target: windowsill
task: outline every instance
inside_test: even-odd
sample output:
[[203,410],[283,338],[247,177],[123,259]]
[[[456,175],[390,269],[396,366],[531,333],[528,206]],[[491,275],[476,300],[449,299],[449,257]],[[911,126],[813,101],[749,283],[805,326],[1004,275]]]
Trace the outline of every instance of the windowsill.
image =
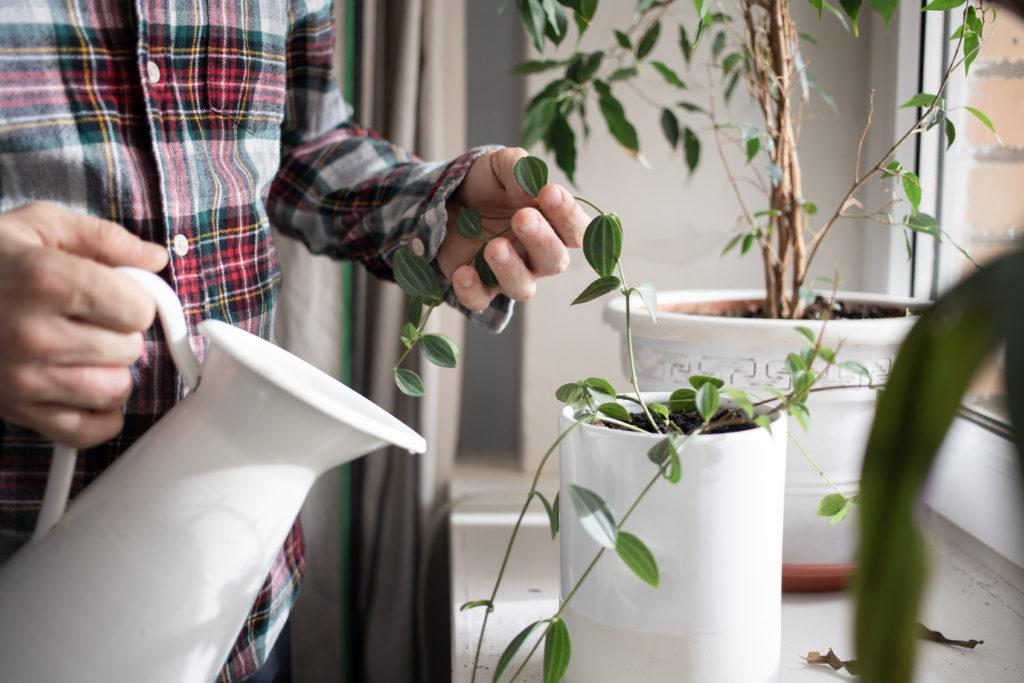
[[[995,683],[1023,680],[1024,668],[1024,571],[934,512],[926,523],[931,555],[930,583],[921,622],[952,637],[985,639],[985,644],[971,651],[930,643],[919,644],[918,680],[941,682],[983,681]],[[483,610],[458,611],[461,603],[488,595],[508,537],[530,481],[530,475],[503,467],[461,463],[456,469],[452,493],[451,536],[453,681],[468,681]],[[496,609],[491,616],[481,658],[483,680],[489,680],[502,649],[526,625],[555,611],[558,599],[558,543],[550,538],[546,516],[538,503],[528,514],[513,553]],[[790,683],[836,680],[837,674],[829,668],[805,665],[801,657],[810,651],[834,648],[841,657],[852,658],[852,600],[844,593],[808,595],[783,595],[783,635],[780,679]],[[541,680],[541,660],[536,656],[519,680]],[[558,480],[552,476],[542,481],[542,491],[553,494]]]

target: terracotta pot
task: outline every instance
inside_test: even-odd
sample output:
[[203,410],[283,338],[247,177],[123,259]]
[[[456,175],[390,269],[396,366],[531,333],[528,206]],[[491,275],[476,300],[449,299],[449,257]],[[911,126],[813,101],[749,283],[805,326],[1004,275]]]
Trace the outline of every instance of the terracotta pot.
[[[608,553],[596,564],[563,613],[572,639],[573,653],[566,679],[575,683],[619,683],[623,681],[713,683],[762,683],[773,680],[779,665],[781,634],[781,601],[780,578],[787,421],[777,417],[770,432],[759,428],[739,432],[693,437],[681,452],[682,478],[675,486],[663,479],[654,486],[623,527],[647,544],[659,565],[660,584],[654,588],[641,581],[614,553]],[[567,489],[572,483],[601,494],[618,521],[657,470],[646,454],[662,437],[581,424],[560,445],[560,512],[561,592],[564,599],[600,547],[581,527]],[[560,423],[563,430],[573,423],[570,408],[562,411]],[[665,394],[645,394],[646,400],[664,400]]]
[[[729,385],[757,393],[767,385],[786,392],[792,384],[785,363],[787,353],[800,350],[805,342],[794,330],[800,325],[819,332],[822,322],[714,316],[715,312],[764,299],[763,290],[684,290],[659,293],[659,318],[655,325],[634,300],[633,333],[639,379],[644,390],[670,390],[686,385],[691,374],[709,374],[723,378]],[[783,570],[784,590],[801,591],[835,590],[844,587],[855,570],[857,512],[836,525],[815,514],[820,499],[833,491],[808,462],[796,445],[790,442],[787,473]],[[864,388],[814,393],[807,402],[811,415],[809,433],[791,420],[790,432],[847,496],[858,491],[863,453],[874,412],[876,393],[861,376],[833,366],[817,386],[861,384]],[[840,361],[857,360],[870,369],[873,385],[886,383],[897,349],[917,318],[911,315],[895,318],[832,321],[827,324],[825,343],[839,349]],[[840,300],[886,304],[906,310],[926,305],[926,301],[852,292],[839,292]],[[625,300],[616,297],[605,309],[605,321],[623,333],[625,328]]]

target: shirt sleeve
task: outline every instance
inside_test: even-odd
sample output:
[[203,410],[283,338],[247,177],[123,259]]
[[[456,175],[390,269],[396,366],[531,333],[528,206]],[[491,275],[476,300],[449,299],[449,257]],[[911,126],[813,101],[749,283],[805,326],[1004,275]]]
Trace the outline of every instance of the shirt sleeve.
[[[476,147],[451,161],[425,162],[351,120],[351,108],[343,101],[332,73],[335,34],[330,3],[293,3],[287,51],[287,88],[286,111],[281,133],[282,148],[279,169],[265,196],[270,221],[284,234],[301,240],[312,252],[340,259],[361,261],[370,272],[383,279],[394,280],[391,260],[398,249],[407,248],[433,262],[447,231],[447,201],[461,183],[474,160],[494,147]],[[446,300],[493,331],[501,331],[511,317],[513,302],[499,294],[487,310],[474,314],[459,305],[445,282]]]

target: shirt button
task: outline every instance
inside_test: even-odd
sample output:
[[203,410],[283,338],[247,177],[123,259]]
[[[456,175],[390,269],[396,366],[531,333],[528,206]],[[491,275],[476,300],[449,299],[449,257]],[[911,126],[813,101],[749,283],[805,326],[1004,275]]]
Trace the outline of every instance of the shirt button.
[[173,251],[179,256],[183,257],[189,252],[189,242],[185,235],[181,234],[176,234],[173,240]]
[[425,253],[425,248],[424,244],[422,240],[418,238],[415,238],[411,241],[410,246],[412,251],[416,256],[420,256],[422,257]]
[[161,77],[160,70],[156,63],[150,59],[146,64],[147,75],[150,83],[154,84],[159,83]]

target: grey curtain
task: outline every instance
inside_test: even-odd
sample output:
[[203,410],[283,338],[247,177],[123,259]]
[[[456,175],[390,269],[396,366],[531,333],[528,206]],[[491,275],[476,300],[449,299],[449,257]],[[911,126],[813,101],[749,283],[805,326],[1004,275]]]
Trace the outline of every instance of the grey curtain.
[[[427,680],[432,666],[437,680],[447,680],[449,655],[445,572],[430,572],[429,559],[445,559],[428,524],[435,507],[443,502],[447,474],[453,459],[459,401],[457,372],[420,367],[428,391],[427,399],[411,399],[400,394],[392,381],[392,368],[400,349],[397,334],[405,314],[405,298],[397,287],[359,274],[357,279],[358,307],[356,314],[357,357],[355,367],[364,374],[357,378],[370,398],[425,434],[430,450],[420,457],[392,450],[359,462],[354,488],[360,495],[355,522],[355,679],[361,683],[397,683]],[[357,115],[361,122],[425,159],[447,159],[464,151],[464,24],[462,0],[368,0],[362,3],[361,88]],[[439,311],[437,329],[461,341],[464,323],[455,311]]]

